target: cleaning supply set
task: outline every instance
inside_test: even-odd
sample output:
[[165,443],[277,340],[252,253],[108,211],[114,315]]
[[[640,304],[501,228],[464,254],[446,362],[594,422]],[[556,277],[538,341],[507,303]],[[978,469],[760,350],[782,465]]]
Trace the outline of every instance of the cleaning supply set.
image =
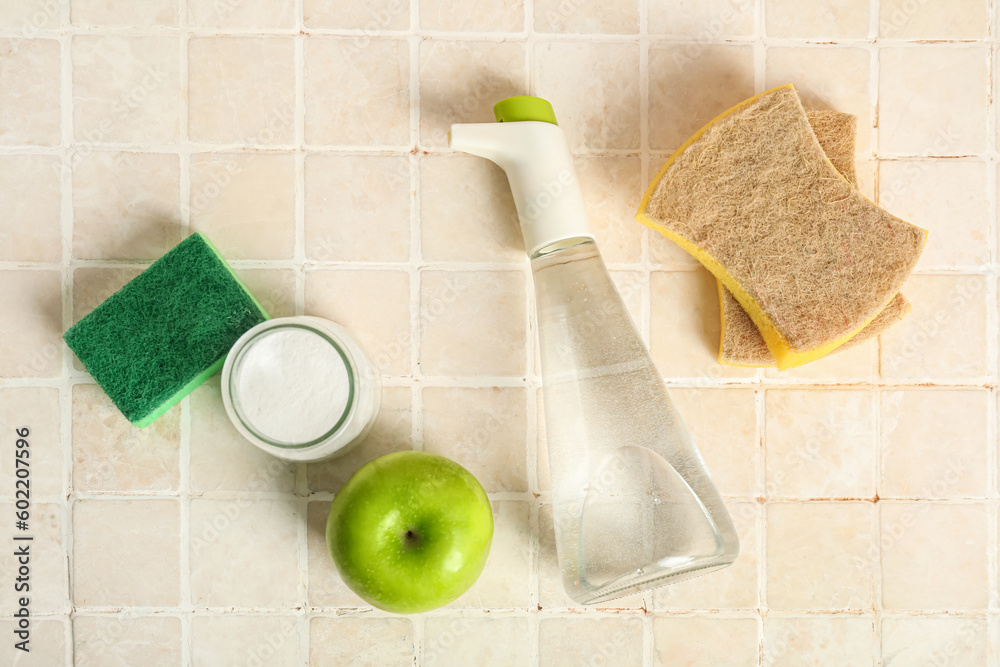
[[894,216],[867,200],[831,163],[820,144],[792,84],[769,90],[728,110],[696,133],[665,163],[643,198],[635,219],[670,238],[700,261],[728,290],[754,323],[780,371],[824,357],[855,337],[888,309],[889,324],[905,313],[905,302],[896,300],[902,285],[914,268],[926,241],[927,232]]
[[[449,147],[493,161],[506,173],[514,199],[534,282],[557,553],[565,589],[577,603],[592,604],[727,567],[739,555],[739,541],[721,497],[609,275],[591,231],[568,145],[549,102],[536,97],[513,97],[495,105],[496,123],[452,125]],[[852,157],[855,118],[831,112],[806,113],[791,86],[783,86],[741,103],[702,129],[668,160],[646,193],[635,217],[688,250],[717,277],[723,327],[720,355],[724,363],[792,368],[878,333],[902,317],[910,306],[898,291],[923,250],[926,232],[879,209],[856,191]],[[67,343],[124,414],[137,426],[147,425],[221,368],[224,408],[238,431],[262,450],[292,461],[314,461],[342,453],[365,437],[379,411],[381,391],[379,370],[352,336],[336,324],[314,317],[271,319],[205,237],[195,233],[66,332]]]
[[270,318],[205,235],[194,234],[180,243],[79,321],[64,334],[64,340],[126,418],[139,428],[147,426],[222,368],[226,355],[243,332]]
[[[452,125],[449,146],[494,161],[508,176],[534,278],[557,552],[566,591],[579,603],[599,602],[725,567],[737,557],[739,544],[723,502],[608,274],[591,234],[567,144],[550,105],[537,97],[507,98],[495,106],[497,124]],[[917,263],[927,232],[889,214],[858,193],[852,159],[855,118],[845,114],[805,111],[791,84],[759,94],[718,117],[684,144],[660,170],[640,204],[636,219],[669,237],[703,263],[717,277],[723,326],[720,355],[725,362],[792,368],[822,357],[850,342],[872,337],[905,315],[910,306],[898,291]]]
[[146,427],[222,368],[223,401],[235,428],[252,443],[277,457],[294,461],[318,461],[346,451],[363,439],[375,422],[381,399],[381,377],[374,363],[353,336],[334,323],[314,316],[271,319],[206,236],[193,233],[65,332],[64,340],[128,420],[138,427]]
[[534,278],[548,452],[557,550],[565,590],[579,604],[596,603],[727,566],[736,558],[740,544],[725,506],[603,262],[593,236],[566,140],[549,103],[536,97],[512,97],[495,105],[497,123],[452,125],[449,147],[492,160],[504,171],[510,183]]
[[[721,364],[748,367],[775,367],[776,363],[763,337],[752,319],[722,282],[717,280],[721,318],[721,336],[719,358]],[[832,165],[851,185],[857,187],[858,183],[854,160],[857,117],[851,114],[822,110],[808,110],[806,115],[818,142]],[[855,336],[836,349],[833,353],[849,349],[876,336],[907,314],[911,308],[909,302],[899,292],[885,309]]]

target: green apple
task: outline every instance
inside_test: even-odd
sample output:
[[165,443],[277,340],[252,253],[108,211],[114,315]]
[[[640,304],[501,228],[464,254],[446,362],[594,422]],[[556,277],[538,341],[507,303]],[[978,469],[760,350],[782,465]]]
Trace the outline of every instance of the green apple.
[[493,532],[493,517],[490,503],[481,485],[469,471],[447,458],[423,452],[408,451],[389,454],[373,460],[357,471],[336,495],[330,509],[326,531],[327,546],[341,576],[353,592],[377,608],[396,613],[417,613],[437,608],[454,600],[471,587],[481,574],[490,549]]

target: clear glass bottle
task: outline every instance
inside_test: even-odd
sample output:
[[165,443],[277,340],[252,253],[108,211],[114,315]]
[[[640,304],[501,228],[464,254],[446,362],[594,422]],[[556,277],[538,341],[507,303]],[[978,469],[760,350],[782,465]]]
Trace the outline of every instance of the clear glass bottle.
[[593,238],[567,143],[548,102],[539,98],[523,97],[502,100],[494,107],[498,123],[452,125],[450,147],[490,159],[504,170],[511,186],[533,272],[539,332],[546,431],[558,557],[567,594],[581,604],[597,603],[725,567],[736,558],[740,546],[729,516],[701,458],[608,273]]
[[567,594],[580,603],[596,603],[727,566],[738,556],[738,542],[730,518],[699,454],[610,277],[593,240],[583,237],[562,241],[535,253],[531,260],[534,282],[540,345],[545,418],[557,550]]

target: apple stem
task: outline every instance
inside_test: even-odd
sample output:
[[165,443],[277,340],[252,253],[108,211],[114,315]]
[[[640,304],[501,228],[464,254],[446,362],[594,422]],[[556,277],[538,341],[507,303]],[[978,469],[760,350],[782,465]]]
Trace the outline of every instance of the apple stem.
[[418,532],[412,528],[408,528],[404,534],[404,547],[409,550],[415,548],[420,545],[421,538]]

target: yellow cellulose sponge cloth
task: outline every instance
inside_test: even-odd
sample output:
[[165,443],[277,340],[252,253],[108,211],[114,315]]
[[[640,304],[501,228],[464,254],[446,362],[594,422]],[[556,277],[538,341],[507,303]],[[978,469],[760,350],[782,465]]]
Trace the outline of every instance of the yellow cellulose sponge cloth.
[[[719,362],[725,365],[752,367],[774,367],[776,363],[757,327],[728,290],[718,282],[722,323]],[[853,185],[857,186],[857,176],[854,161],[857,119],[855,115],[829,110],[807,110],[806,115],[820,145],[835,168]],[[849,349],[876,336],[908,313],[912,307],[901,294],[897,294],[893,301],[870,323],[857,334],[834,352]]]
[[[735,298],[720,282],[720,306],[723,325],[719,361],[726,365],[754,367],[775,367],[776,363],[763,338],[753,321]],[[833,351],[834,353],[851,348],[876,336],[903,318],[911,309],[911,305],[900,292],[893,299],[868,325],[842,345]]]
[[666,162],[643,197],[636,219],[676,242],[709,269],[735,297],[760,332],[779,369],[792,368],[824,356],[857,334],[890,303],[915,265],[925,244],[927,232],[886,212],[861,195],[831,164],[814,134],[794,87],[787,85],[767,91],[735,106],[701,129]]

